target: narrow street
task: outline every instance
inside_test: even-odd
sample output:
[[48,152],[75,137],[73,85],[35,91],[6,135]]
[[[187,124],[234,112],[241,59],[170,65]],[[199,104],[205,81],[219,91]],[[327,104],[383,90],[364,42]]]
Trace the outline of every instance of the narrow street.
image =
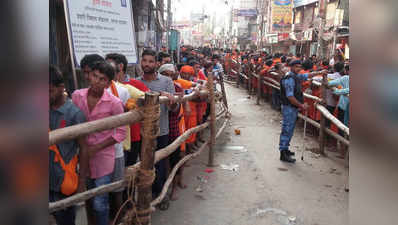
[[[206,172],[207,151],[199,157],[190,162],[190,167],[186,167],[184,171],[184,180],[189,188],[183,190],[177,189],[178,200],[171,202],[170,207],[167,211],[157,211],[152,215],[153,225],[175,225],[179,224],[200,225],[251,225],[255,224],[280,225],[296,224],[303,225],[343,225],[348,224],[348,193],[345,188],[348,187],[348,168],[346,162],[335,157],[333,153],[327,152],[328,157],[322,157],[309,151],[304,152],[304,161],[300,160],[303,147],[303,135],[302,120],[298,124],[292,142],[291,149],[296,152],[297,163],[293,164],[282,163],[279,159],[278,144],[279,140],[281,115],[270,107],[269,103],[261,102],[261,106],[256,106],[254,95],[249,100],[246,90],[237,88],[226,84],[226,88],[230,110],[232,117],[230,123],[222,135],[217,141],[215,156],[216,166],[211,173]],[[236,164],[240,167],[235,171],[222,169],[222,165]],[[318,142],[314,139],[307,142],[306,149],[316,148]],[[233,129],[241,129],[241,135],[236,135]]]

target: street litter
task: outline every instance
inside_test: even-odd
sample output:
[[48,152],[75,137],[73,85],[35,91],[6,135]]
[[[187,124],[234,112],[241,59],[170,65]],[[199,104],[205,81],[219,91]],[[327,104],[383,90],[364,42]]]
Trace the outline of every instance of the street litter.
[[203,191],[201,187],[199,185],[195,190],[198,192],[202,192]]
[[205,171],[206,173],[210,173],[214,172],[214,170],[209,168],[206,168]]
[[223,164],[220,164],[221,169],[233,171],[238,171],[239,169],[239,165],[237,164],[231,164],[227,165]]
[[200,176],[197,176],[197,179],[202,183],[207,183],[208,181],[206,177],[204,178]]
[[292,216],[290,216],[289,218],[288,216],[289,222],[295,222],[296,221],[296,217]]
[[245,102],[249,100],[246,98],[241,98],[236,100],[239,102]]
[[199,200],[207,200],[201,195],[194,195],[196,199],[197,198]]
[[224,145],[223,150],[233,151],[237,151],[234,153],[243,153],[247,152],[247,148],[246,150],[244,146],[225,146]]
[[282,215],[286,216],[288,214],[284,211],[279,209],[273,208],[266,208],[264,209],[257,209],[256,215],[259,215],[264,214],[270,212],[275,214]]

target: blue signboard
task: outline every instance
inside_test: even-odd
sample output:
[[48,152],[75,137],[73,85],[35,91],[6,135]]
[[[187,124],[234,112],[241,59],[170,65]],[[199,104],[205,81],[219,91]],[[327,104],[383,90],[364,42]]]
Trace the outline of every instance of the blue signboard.
[[318,0],[294,0],[294,6],[295,8],[298,7],[310,4],[316,2],[318,2]]
[[257,14],[257,10],[255,9],[240,9],[238,10],[237,11],[237,16],[241,16],[248,17],[256,16]]

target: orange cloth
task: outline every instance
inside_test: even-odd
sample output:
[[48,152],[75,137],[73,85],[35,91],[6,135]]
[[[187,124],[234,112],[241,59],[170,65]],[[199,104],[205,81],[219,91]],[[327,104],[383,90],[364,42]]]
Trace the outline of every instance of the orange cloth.
[[[188,101],[191,111],[191,114],[188,116],[184,114],[185,129],[187,130],[196,126],[197,126],[197,109],[196,102]],[[189,89],[192,87],[192,83],[193,82],[182,79],[178,79],[174,81],[174,82],[178,84],[184,89]],[[186,143],[191,143],[195,142],[196,138],[196,134],[197,133],[193,134],[186,140]]]
[[180,84],[179,85],[184,89],[190,89],[192,87],[193,83],[190,81],[183,79],[178,79],[173,82]]
[[281,59],[279,58],[275,58],[277,59],[273,59],[273,63],[271,67],[275,66],[277,63],[281,63]]
[[[266,65],[264,65],[264,66],[260,73],[261,76],[266,77],[273,78],[269,74],[268,72],[271,67],[270,67]],[[267,94],[271,94],[272,92],[272,88],[264,84],[262,84],[262,87],[263,93]]]
[[[182,134],[186,131],[186,127],[184,115],[184,111],[182,106],[180,106],[180,109],[179,116],[178,116],[180,119],[178,124],[180,135]],[[184,151],[185,153],[186,147],[185,141],[184,143],[180,145],[180,149],[183,153]]]
[[[336,133],[338,133],[338,127],[333,123],[331,123],[331,128],[330,129]],[[334,114],[334,117],[338,118],[338,107],[335,107],[335,110],[333,114]]]
[[194,75],[194,68],[192,66],[186,65],[182,67],[180,71],[180,73],[188,73],[192,75]]
[[[188,102],[191,109],[191,113],[189,116],[185,116],[185,121],[186,129],[189,129],[194,127],[197,126],[197,109],[196,102],[188,101],[190,102]],[[196,133],[193,133],[186,141],[186,143],[194,143],[196,139]]]

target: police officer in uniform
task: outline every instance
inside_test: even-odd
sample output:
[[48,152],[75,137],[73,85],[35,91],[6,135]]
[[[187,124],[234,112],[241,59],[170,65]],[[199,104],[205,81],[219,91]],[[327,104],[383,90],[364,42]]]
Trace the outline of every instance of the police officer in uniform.
[[283,118],[282,127],[282,131],[280,137],[279,149],[280,151],[280,160],[286,162],[293,163],[297,160],[292,157],[296,153],[289,151],[290,142],[293,135],[296,122],[299,110],[304,111],[308,110],[308,105],[304,104],[304,100],[301,83],[317,75],[320,75],[327,72],[326,70],[311,73],[307,74],[298,74],[302,69],[302,62],[299,60],[294,60],[288,65],[291,67],[291,71],[286,74],[280,81],[281,93],[282,114]]

